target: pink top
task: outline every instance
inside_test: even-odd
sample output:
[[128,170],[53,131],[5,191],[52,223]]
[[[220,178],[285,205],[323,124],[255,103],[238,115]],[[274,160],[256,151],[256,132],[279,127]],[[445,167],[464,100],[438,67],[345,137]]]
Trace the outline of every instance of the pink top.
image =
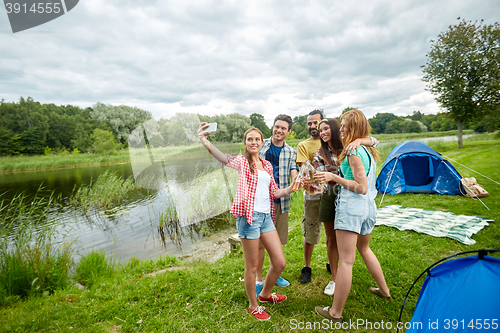
[[[236,192],[230,212],[236,219],[239,215],[245,217],[250,225],[252,224],[256,188],[257,190],[258,174],[256,166],[255,169],[255,173],[251,172],[247,158],[242,155],[235,156],[226,154],[227,160],[221,165],[230,167],[238,171],[238,183]],[[271,179],[269,188],[270,206],[271,216],[274,223],[275,219],[275,211],[273,201],[275,199],[274,194],[278,189],[278,187],[273,176],[273,169],[270,162],[261,158],[260,158],[265,171],[270,175]]]

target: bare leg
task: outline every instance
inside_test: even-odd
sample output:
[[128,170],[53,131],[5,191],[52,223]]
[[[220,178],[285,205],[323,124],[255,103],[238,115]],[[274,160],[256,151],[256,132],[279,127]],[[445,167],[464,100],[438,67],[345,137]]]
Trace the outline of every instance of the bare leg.
[[265,249],[263,248],[259,248],[259,260],[257,270],[257,275],[256,280],[260,282],[262,282],[262,273],[263,265],[265,257]]
[[311,261],[312,255],[314,248],[315,245],[314,244],[310,244],[305,241],[304,241],[303,245],[304,255],[304,259],[305,263],[304,266],[310,268],[311,266]]
[[241,242],[243,250],[245,265],[244,280],[245,288],[249,301],[249,305],[250,309],[254,310],[258,305],[256,297],[255,276],[257,271],[259,251],[258,252],[259,243],[259,239],[241,239]]
[[338,255],[336,235],[334,228],[334,223],[324,223],[324,227],[326,235],[327,254],[332,274],[332,281],[336,281],[337,272],[338,268],[338,261],[339,255]]
[[[267,275],[265,279],[264,285],[261,293],[262,297],[269,298],[273,287],[284,269],[286,265],[286,261],[283,250],[277,231],[273,229],[273,231],[261,234],[260,239],[268,253],[270,258],[270,267]],[[253,291],[255,296],[255,286]]]
[[329,310],[330,314],[335,318],[339,318],[342,317],[342,311],[350,291],[352,282],[352,270],[355,258],[355,253],[358,234],[350,231],[340,230],[336,230],[336,234],[339,257],[339,265],[336,278],[336,287],[332,306]]
[[377,258],[369,246],[369,242],[371,234],[367,235],[359,235],[357,242],[357,247],[358,251],[362,257],[368,270],[374,279],[378,286],[382,294],[388,297],[391,296],[387,285],[385,279],[382,269],[379,262]]

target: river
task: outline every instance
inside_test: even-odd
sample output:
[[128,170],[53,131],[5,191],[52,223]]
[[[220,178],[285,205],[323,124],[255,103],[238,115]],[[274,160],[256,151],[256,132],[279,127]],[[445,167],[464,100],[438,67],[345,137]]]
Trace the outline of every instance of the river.
[[[237,176],[232,169],[222,171],[222,167],[206,154],[203,159],[177,158],[163,161],[162,172],[165,176],[160,185],[152,189],[141,189],[117,204],[106,208],[83,210],[69,203],[76,189],[83,185],[88,186],[106,171],[117,174],[123,179],[134,176],[134,164],[129,163],[116,165],[83,167],[31,172],[5,173],[0,175],[0,187],[5,199],[9,200],[16,194],[22,192],[32,199],[35,195],[48,197],[52,193],[58,198],[62,206],[50,208],[49,221],[57,221],[58,240],[66,242],[72,241],[77,257],[93,249],[103,250],[118,260],[124,262],[135,256],[140,259],[155,259],[166,254],[181,257],[187,254],[204,238],[222,231],[235,229],[225,218],[213,219],[230,208],[231,199],[230,194],[235,189]],[[176,218],[170,220],[168,213],[174,209]]]

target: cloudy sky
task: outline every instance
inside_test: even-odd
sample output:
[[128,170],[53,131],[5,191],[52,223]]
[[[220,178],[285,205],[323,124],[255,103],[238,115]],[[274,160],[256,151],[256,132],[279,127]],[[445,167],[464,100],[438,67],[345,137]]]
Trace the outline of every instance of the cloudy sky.
[[70,104],[88,108],[98,102],[139,107],[152,112],[155,118],[169,118],[177,112],[199,113],[206,115],[237,113],[248,115],[255,113],[263,114],[269,125],[277,113],[286,113],[292,116],[302,115],[316,108],[323,108],[328,116],[338,116],[343,108],[350,106],[362,109],[369,118],[379,112],[390,112],[400,115],[412,114],[415,109],[427,114],[440,111],[431,94],[426,91],[420,66],[425,64],[431,41],[461,18],[474,21],[483,19],[488,25],[500,20],[500,0],[432,0],[228,1],[176,1],[82,0],[70,12],[50,22],[22,32],[12,33],[6,10],[0,8],[0,97],[11,103],[30,96],[41,103]]

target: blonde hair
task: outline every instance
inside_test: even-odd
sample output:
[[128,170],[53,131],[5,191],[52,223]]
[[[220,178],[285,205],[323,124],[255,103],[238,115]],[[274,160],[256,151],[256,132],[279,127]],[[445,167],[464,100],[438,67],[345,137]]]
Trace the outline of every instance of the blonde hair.
[[[254,163],[252,159],[252,158],[245,145],[245,150],[243,155],[247,158],[251,172],[254,173]],[[243,143],[245,143],[248,133],[255,131],[259,133],[262,141],[264,140],[262,132],[257,128],[254,127],[249,129],[244,133],[244,138]]]
[[[345,147],[355,140],[361,138],[365,138],[369,136],[371,131],[371,127],[368,121],[363,113],[359,110],[350,110],[341,116],[341,122],[344,121],[344,131],[343,146]],[[372,154],[375,160],[379,160],[379,156],[377,151],[374,147],[368,146],[370,147],[366,147]],[[338,158],[339,165],[345,157],[345,151],[342,151]]]

